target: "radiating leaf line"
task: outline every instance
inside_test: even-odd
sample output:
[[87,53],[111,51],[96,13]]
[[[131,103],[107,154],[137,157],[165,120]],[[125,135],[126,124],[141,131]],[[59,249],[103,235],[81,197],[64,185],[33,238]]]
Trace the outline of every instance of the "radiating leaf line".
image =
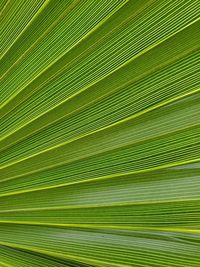
[[[0,60],[4,57],[5,53],[6,55],[10,49],[13,45],[23,33],[29,26],[35,18],[35,17],[39,15],[42,10],[45,9],[46,5],[48,4],[48,0],[46,1],[44,1],[44,2],[35,14],[28,23],[17,37],[11,45],[10,43],[10,47],[8,47],[6,51],[3,51],[5,52],[1,55]],[[0,77],[2,78],[5,76],[3,75]]]
[[128,230],[142,230],[146,231],[150,230],[157,231],[178,232],[183,233],[195,233],[199,234],[200,233],[200,229],[193,229],[181,228],[173,227],[175,228],[165,227],[143,227],[131,226],[113,225],[107,224],[109,225],[104,224],[100,225],[96,224],[65,224],[47,223],[43,223],[31,221],[30,222],[24,221],[11,221],[1,220],[0,223],[13,224],[27,225],[40,226],[45,225],[43,226],[58,227],[65,227],[74,228],[97,229],[109,229]]
[[[2,79],[13,67],[21,60],[22,60],[26,53],[30,52],[30,50],[34,48],[35,44],[41,40],[41,39],[46,37],[46,35],[64,16],[66,12],[65,10],[64,15],[63,14],[55,21],[54,21],[53,25],[52,25],[40,36],[36,42],[23,53],[17,61],[15,61],[14,65],[13,65],[2,75]],[[100,23],[96,26],[88,33],[74,45],[68,50],[66,51],[58,58],[53,62],[46,68],[35,77],[35,79],[39,76],[44,72],[46,71],[62,57],[72,49],[75,47],[94,31],[97,29],[110,18],[113,14],[112,12],[108,17],[107,17]],[[116,12],[126,4],[129,0],[124,0],[126,1],[122,2],[121,6],[118,7],[118,9],[116,9],[114,13]],[[77,5],[80,1],[81,0],[78,0],[71,5],[73,6],[70,6],[70,10]],[[30,82],[31,83],[33,80]],[[8,101],[10,101],[9,99]],[[68,13],[68,10],[67,11]]]
[[[31,20],[32,20],[36,13],[40,11],[42,6],[45,4],[45,0],[41,0],[43,1],[35,1],[35,3],[32,3],[32,6],[30,5],[31,3],[30,1],[26,3],[22,4],[24,3],[19,4],[20,2],[21,1],[15,2],[13,2],[13,6],[16,5],[17,7],[13,15],[14,16],[16,16],[17,13],[21,19],[20,23],[21,22],[24,23],[24,24],[27,23],[29,24]],[[3,22],[2,24],[3,31],[2,36],[2,41],[5,34],[7,34],[8,42],[12,35],[11,33],[10,36],[8,36],[9,31],[11,30],[12,33],[13,30],[13,34],[15,33],[14,29],[10,27],[6,31],[5,27],[3,29],[3,26],[5,26],[9,27],[10,26],[13,24],[9,25],[9,20],[6,26]],[[3,53],[1,57],[2,60],[3,55],[10,49],[9,44],[6,45],[8,46],[7,49],[5,44],[4,46],[5,41],[7,41],[4,37],[4,43],[2,43],[2,47]],[[18,33],[17,38],[22,34],[23,30],[23,24],[22,25],[19,24],[18,26],[19,35]],[[20,16],[19,10],[22,10],[24,17]],[[29,17],[26,17],[26,13],[29,14]],[[32,10],[35,13],[31,13]],[[3,18],[7,18],[5,15]],[[33,8],[31,10],[30,7],[32,7]],[[27,8],[29,7],[29,11]],[[27,20],[24,19],[27,18]],[[16,18],[18,19],[17,16]],[[11,41],[12,43],[12,38]],[[30,15],[29,13],[30,11]],[[13,18],[12,16],[11,18]],[[12,19],[10,20],[12,21]],[[5,9],[4,10],[5,12]],[[12,12],[12,9],[11,10]]]
[[[169,39],[185,29],[187,29],[190,25],[195,24],[195,21],[187,25],[184,29],[179,30],[181,31],[176,32],[170,36],[161,41],[160,41],[154,45],[151,46],[144,50],[140,53],[134,57],[127,61],[119,67],[114,70],[113,72],[109,73],[109,77],[112,73],[114,73],[128,64],[128,63],[133,61],[144,54],[147,53],[164,42],[165,41]],[[80,93],[86,90],[93,85],[101,81],[103,79],[100,79],[91,84],[85,88],[81,89],[78,93],[73,96],[73,95],[69,98],[66,99],[68,100]],[[47,112],[52,111],[50,110],[54,109],[63,103],[64,102],[60,102],[59,104],[54,106],[53,108],[49,109],[44,113],[42,113],[38,116],[40,117],[46,113]],[[34,120],[38,118],[38,117],[33,118],[35,119],[29,120],[27,124],[21,126],[18,130],[28,124]],[[10,135],[16,131],[16,129],[14,132],[10,132],[9,135],[7,135],[1,138],[1,140],[8,137]],[[199,25],[199,19],[198,19],[196,21]],[[102,78],[105,79],[105,78],[106,77]],[[66,101],[65,99],[64,103]]]
[[[111,13],[100,23],[91,30],[85,35],[76,43],[73,45],[67,50],[57,58],[42,71],[38,74],[35,76],[33,80],[29,81],[29,83],[25,85],[25,87],[20,89],[20,91],[19,91],[14,94],[6,101],[1,105],[1,109],[2,108],[6,105],[31,83],[45,72],[59,60],[67,53],[68,53],[74,48],[81,42],[97,29],[110,18],[113,14],[113,13]],[[39,37],[39,38],[19,59],[19,61],[16,61],[14,65],[10,67],[11,68],[7,70],[3,76],[9,74],[10,70],[12,70],[12,68],[16,66],[15,64],[18,64],[29,51],[33,48],[34,48],[37,43],[46,36],[46,32],[47,34],[58,22],[59,24],[59,20],[62,19],[66,12],[69,12],[68,8],[67,11],[62,15],[58,18],[58,20],[53,23],[50,28],[45,31],[43,35]],[[122,3],[122,5],[116,10],[114,10],[114,13],[117,12],[122,6],[128,2],[128,0],[124,0]],[[76,4],[74,1],[72,4],[72,9],[73,8],[77,5]],[[79,0],[77,0],[77,3],[81,1]],[[70,8],[71,10],[71,7],[69,7]],[[54,75],[53,78],[55,75],[54,73]]]
[[[119,177],[111,180],[99,179],[95,179],[81,183],[68,184],[51,187],[41,188],[39,190],[35,190],[24,192],[14,192],[10,194],[2,194],[0,210],[4,211],[14,207],[17,202],[18,209],[23,208],[30,208],[30,204],[33,198],[37,200],[31,206],[31,210],[36,208],[42,210],[42,206],[45,209],[58,209],[67,208],[71,209],[85,207],[100,207],[136,205],[144,205],[149,203],[153,204],[184,201],[186,200],[190,201],[199,199],[198,189],[199,191],[199,169],[194,170],[192,174],[190,170],[172,170],[168,169],[150,173],[149,172],[131,175],[127,175],[123,177]],[[101,199],[101,194],[105,194],[105,198]],[[71,198],[65,198],[66,194]],[[96,188],[101,189],[100,193]],[[165,180],[169,177],[170,180]],[[169,187],[168,191],[165,190]],[[153,193],[151,197],[151,192]]]
[[132,267],[129,265],[125,265],[114,263],[114,264],[107,262],[103,261],[93,260],[86,258],[75,256],[72,255],[53,252],[50,252],[47,250],[38,249],[30,246],[26,246],[15,244],[16,243],[2,242],[0,240],[0,244],[13,248],[20,249],[24,249],[30,251],[47,255],[55,257],[58,257],[62,259],[67,259],[71,260],[80,261],[80,263],[94,264],[94,266],[100,266],[96,264],[104,264],[104,266],[111,267]]
[[31,156],[23,158],[22,159],[11,163],[12,164],[3,165],[0,169],[2,169],[12,165],[28,159],[36,156],[40,154],[63,146],[81,139],[86,137],[92,135],[110,128],[136,118],[140,117],[140,116],[159,108],[174,102],[183,98],[197,93],[200,92],[200,89],[196,89],[192,91],[179,96],[166,101],[157,105],[151,107],[135,114],[129,117],[122,120],[118,121],[117,122],[104,127],[84,135],[78,136],[77,138],[71,139],[63,143],[61,143],[55,146],[53,146],[47,149],[42,150],[42,151],[31,155]]
[[[35,267],[33,266],[42,267],[65,267],[63,266],[72,267],[91,267],[91,265],[87,265],[79,263],[72,261],[66,261],[56,258],[49,257],[46,255],[38,253],[34,253],[30,251],[20,249],[1,245],[0,248],[1,258],[8,264],[8,263],[15,264],[14,266],[24,267]],[[14,265],[7,265],[9,266],[13,266]]]
[[5,1],[2,0],[0,4],[0,15],[2,15],[2,13],[8,4],[11,0],[3,0]]

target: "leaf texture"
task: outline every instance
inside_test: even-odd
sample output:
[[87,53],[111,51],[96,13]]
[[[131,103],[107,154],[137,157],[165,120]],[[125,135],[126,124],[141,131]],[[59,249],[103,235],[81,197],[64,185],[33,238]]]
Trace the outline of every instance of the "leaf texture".
[[200,2],[196,0],[135,0],[66,0],[7,0],[1,0],[0,5],[0,78],[0,255],[0,266],[5,267],[88,267],[199,267],[200,257],[200,84]]

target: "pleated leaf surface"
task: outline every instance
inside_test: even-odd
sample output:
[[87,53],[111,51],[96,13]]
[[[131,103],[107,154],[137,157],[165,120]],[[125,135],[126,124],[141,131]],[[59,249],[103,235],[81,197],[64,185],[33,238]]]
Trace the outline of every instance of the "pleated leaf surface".
[[166,267],[199,267],[200,263],[200,17],[200,0],[16,0],[0,0],[0,192],[0,267],[7,267]]

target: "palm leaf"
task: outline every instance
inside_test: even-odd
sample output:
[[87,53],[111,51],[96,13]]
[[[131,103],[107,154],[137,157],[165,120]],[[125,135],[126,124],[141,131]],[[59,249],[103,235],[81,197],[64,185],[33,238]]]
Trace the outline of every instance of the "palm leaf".
[[200,260],[200,193],[200,75],[199,71],[200,47],[199,15],[200,5],[199,0],[148,0],[113,0],[109,1],[103,0],[30,0],[8,1],[2,0],[0,4],[1,14],[1,54],[0,73],[1,77],[0,104],[0,266],[6,267],[71,266],[123,267],[134,266],[157,266],[198,267]]

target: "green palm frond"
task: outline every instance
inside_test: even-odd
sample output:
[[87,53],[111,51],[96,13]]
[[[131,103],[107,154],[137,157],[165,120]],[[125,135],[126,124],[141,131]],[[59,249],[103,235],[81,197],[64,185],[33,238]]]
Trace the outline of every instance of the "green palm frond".
[[0,53],[0,194],[0,266],[5,267],[90,267],[198,267],[200,260],[200,81],[200,0],[20,0],[1,0],[0,5],[0,34],[1,38]]

